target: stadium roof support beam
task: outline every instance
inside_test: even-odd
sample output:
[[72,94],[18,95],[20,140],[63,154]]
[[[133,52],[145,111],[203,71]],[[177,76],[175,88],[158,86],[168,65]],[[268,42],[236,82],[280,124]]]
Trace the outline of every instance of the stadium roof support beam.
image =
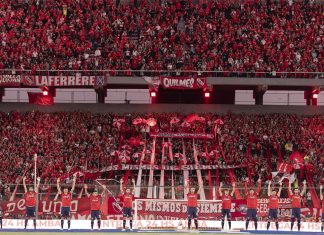
[[5,88],[4,87],[0,87],[0,102],[2,102],[3,97],[5,94]]
[[262,86],[257,86],[253,91],[253,97],[255,100],[255,104],[258,105],[263,105],[263,97],[268,88],[269,87],[264,85]]
[[97,97],[97,103],[105,103],[105,99],[107,95],[107,87],[98,87],[100,88],[96,88],[95,90]]

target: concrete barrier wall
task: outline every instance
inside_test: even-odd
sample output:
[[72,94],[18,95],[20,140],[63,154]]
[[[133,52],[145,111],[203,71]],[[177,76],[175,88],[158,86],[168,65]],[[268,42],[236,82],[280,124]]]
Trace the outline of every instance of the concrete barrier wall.
[[22,103],[0,103],[0,111],[5,112],[16,111],[23,112],[35,110],[45,112],[67,112],[78,111],[98,113],[149,113],[153,112],[160,113],[168,113],[175,112],[187,114],[190,113],[226,113],[230,112],[235,113],[258,114],[273,113],[281,113],[305,115],[324,114],[324,106],[275,106],[267,105],[263,106],[247,105],[227,105],[205,104],[79,104],[56,104],[52,106],[41,106]]

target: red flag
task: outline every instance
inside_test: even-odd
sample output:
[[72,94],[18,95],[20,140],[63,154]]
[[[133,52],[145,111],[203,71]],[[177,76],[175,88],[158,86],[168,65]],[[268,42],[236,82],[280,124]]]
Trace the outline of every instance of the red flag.
[[54,103],[54,100],[52,96],[50,95],[46,95],[46,96],[41,93],[35,92],[28,92],[29,103],[34,104],[42,105],[46,106],[55,104]]
[[304,160],[300,153],[297,151],[293,152],[290,156],[290,160],[293,161],[293,165],[295,169],[300,169],[304,164]]
[[292,170],[292,165],[287,163],[283,163],[285,162],[281,163],[278,165],[278,172],[281,173],[290,173]]

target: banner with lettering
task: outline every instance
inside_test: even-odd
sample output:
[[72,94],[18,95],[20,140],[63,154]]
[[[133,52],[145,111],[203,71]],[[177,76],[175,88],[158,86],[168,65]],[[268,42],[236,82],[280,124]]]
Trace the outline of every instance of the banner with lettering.
[[[151,199],[147,200],[143,199],[136,202],[137,210],[137,219],[144,220],[172,220],[187,219],[187,201],[183,200],[158,200]],[[212,201],[206,200],[198,203],[199,215],[199,220],[221,220],[221,201]],[[242,199],[243,200],[232,200],[231,214],[233,220],[241,220],[245,219],[247,211],[246,200]],[[291,200],[288,198],[281,198],[279,202],[279,218],[285,220],[289,220],[291,215]],[[117,200],[110,198],[108,202],[108,213],[110,216],[114,215],[118,216],[121,212],[122,202],[117,197]],[[268,213],[268,199],[258,199],[258,217],[267,219]],[[303,219],[313,215],[314,210],[317,217],[319,214],[319,210],[305,207],[301,209]]]
[[91,87],[95,86],[98,87],[103,86],[108,83],[107,82],[107,77],[105,76],[85,75],[81,74],[77,74],[65,76],[61,75],[57,76],[48,76],[28,75],[24,75],[22,79],[22,82],[24,86],[34,86],[65,87],[87,87],[91,86]]
[[164,88],[165,89],[203,89],[207,87],[207,83],[206,78],[202,77],[178,77],[166,76],[162,76],[160,77],[144,77],[144,80],[152,86],[156,88],[160,86]]
[[21,75],[5,74],[0,74],[0,86],[13,87],[19,87],[21,82]]
[[[102,168],[100,172],[117,171],[124,170],[140,170],[138,169],[147,170],[152,170],[150,169],[157,170],[179,170],[177,171],[184,170],[197,170],[218,169],[232,169],[245,167],[250,166],[254,165],[253,164],[249,164],[243,163],[245,164],[231,165],[179,165],[175,166],[165,165],[152,165],[148,164],[138,165],[129,165],[124,164],[114,165]],[[83,174],[90,176],[90,173],[96,174],[98,171],[88,171]]]
[[[147,220],[166,220],[175,219],[175,220],[187,218],[187,202],[184,200],[165,200],[153,199],[145,200],[146,199],[136,201],[138,219]],[[221,201],[216,201],[207,200],[199,202],[199,218],[202,220],[219,220],[221,216]],[[90,215],[90,200],[86,197],[72,199],[71,214],[74,219],[81,219]],[[4,217],[8,217],[19,214],[25,214],[25,199],[21,198],[10,202],[5,200],[1,203]],[[40,200],[38,206],[38,211],[39,215],[45,214],[52,215],[59,215],[61,207],[61,202],[52,200]],[[107,208],[108,216],[112,219],[121,219],[122,209],[123,203],[119,197],[109,197],[102,200],[108,200],[108,204]],[[246,200],[242,199],[243,200],[232,200],[232,204],[231,211],[233,220],[241,220],[246,217],[247,208],[246,205]],[[284,220],[289,220],[291,213],[291,200],[288,198],[281,198],[279,202],[279,217]],[[267,219],[268,211],[268,199],[258,199],[258,217]],[[301,210],[303,218],[314,216],[319,216],[319,209],[303,207]]]
[[203,133],[182,133],[164,132],[151,132],[150,135],[151,137],[162,138],[180,138],[197,139],[214,139],[214,135],[213,134]]

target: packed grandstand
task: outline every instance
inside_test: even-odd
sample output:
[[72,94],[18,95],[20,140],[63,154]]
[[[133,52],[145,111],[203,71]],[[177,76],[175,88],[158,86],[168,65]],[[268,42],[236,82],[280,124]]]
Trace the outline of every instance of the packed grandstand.
[[[271,72],[275,71],[306,72],[317,72],[323,70],[323,5],[321,1],[309,0],[292,1],[294,0],[266,1],[257,0],[239,1],[234,0],[216,1],[206,1],[202,4],[191,1],[162,0],[158,1],[134,1],[136,5],[130,4],[115,5],[114,1],[98,0],[92,1],[38,0],[28,1],[0,1],[0,38],[2,49],[0,53],[0,68],[24,70],[73,69],[91,70],[95,69],[128,70],[165,70]],[[130,71],[119,74],[131,75]],[[112,71],[111,75],[117,74]]]
[[[308,180],[312,206],[318,196],[318,188],[312,182],[323,182],[323,138],[324,134],[323,115],[305,116],[282,114],[249,115],[245,114],[197,114],[185,115],[173,113],[151,114],[138,114],[134,113],[122,115],[110,114],[98,114],[82,112],[71,112],[45,113],[37,112],[18,113],[20,112],[1,113],[1,156],[2,162],[0,171],[4,196],[7,200],[12,197],[15,183],[21,184],[22,176],[26,176],[32,184],[35,152],[38,156],[38,174],[42,181],[42,193],[44,198],[53,197],[56,193],[55,183],[57,178],[67,183],[71,182],[73,175],[77,176],[77,190],[80,194],[84,183],[95,185],[95,179],[114,179],[118,181],[123,177],[127,183],[131,178],[137,180],[139,170],[138,166],[165,166],[165,173],[161,181],[163,167],[156,168],[152,179],[150,179],[150,167],[145,168],[141,180],[139,198],[183,199],[184,173],[186,169],[193,185],[198,185],[198,178],[195,171],[201,168],[201,177],[204,190],[204,199],[215,199],[219,197],[212,187],[222,182],[229,186],[235,181],[238,189],[236,197],[245,198],[243,185],[247,178],[252,186],[260,177],[265,182],[272,179],[272,172],[295,174],[295,184],[301,184],[304,179]],[[119,188],[115,184],[111,184],[112,193],[117,197]],[[15,193],[19,199],[22,187],[18,187]],[[267,198],[266,184],[261,196]],[[274,177],[277,183],[282,175]],[[287,187],[282,193],[287,197]],[[148,194],[150,186],[152,190],[151,195]],[[310,191],[314,186],[315,192]],[[320,205],[318,200],[316,206]]]

